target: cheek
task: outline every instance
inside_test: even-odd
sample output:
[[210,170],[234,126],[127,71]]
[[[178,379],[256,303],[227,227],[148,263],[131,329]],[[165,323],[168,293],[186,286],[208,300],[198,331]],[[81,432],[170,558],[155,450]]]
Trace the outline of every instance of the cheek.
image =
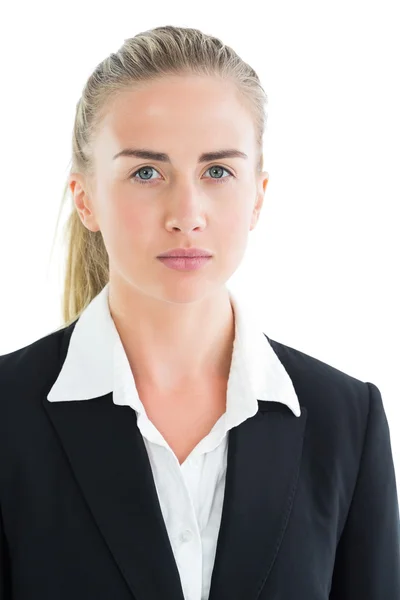
[[227,260],[236,262],[241,259],[245,251],[247,245],[250,226],[251,216],[246,211],[240,210],[225,215],[224,221],[220,221],[218,226],[216,226],[215,232],[214,241],[218,240],[218,250],[221,256],[225,256]]
[[223,219],[220,223],[220,226],[226,231],[229,238],[240,240],[247,237],[250,227],[252,216],[252,210],[250,206],[250,203],[243,200],[244,195],[236,201],[225,214]]
[[154,230],[154,221],[151,215],[138,204],[120,197],[119,196],[118,200],[108,201],[106,205],[108,207],[102,212],[101,219],[101,229],[105,244],[110,255],[122,255],[126,252],[128,256],[132,256],[132,250],[145,244],[145,240]]
[[113,202],[109,203],[108,220],[115,230],[121,235],[127,234],[131,235],[145,230],[149,227],[152,220],[151,212],[145,202],[141,203],[137,198],[132,198],[129,193],[119,193]]
[[126,202],[119,207],[116,219],[118,221],[121,232],[125,232],[130,235],[147,232],[150,226],[154,227],[154,222],[152,216],[146,208],[141,206],[137,203],[133,202]]

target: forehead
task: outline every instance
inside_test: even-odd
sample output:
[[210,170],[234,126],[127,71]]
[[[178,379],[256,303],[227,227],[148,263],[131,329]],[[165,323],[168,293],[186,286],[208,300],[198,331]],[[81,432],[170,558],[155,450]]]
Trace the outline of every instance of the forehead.
[[182,148],[182,142],[186,145],[187,151],[192,146],[197,155],[199,147],[209,150],[229,146],[239,146],[242,151],[249,151],[254,143],[254,128],[252,116],[249,109],[240,97],[233,83],[209,77],[189,76],[171,76],[164,79],[142,84],[138,88],[121,91],[112,101],[108,107],[99,132],[98,141],[101,147],[106,146],[111,154],[132,143],[147,145],[152,144],[156,150],[166,151],[166,141],[170,147]]

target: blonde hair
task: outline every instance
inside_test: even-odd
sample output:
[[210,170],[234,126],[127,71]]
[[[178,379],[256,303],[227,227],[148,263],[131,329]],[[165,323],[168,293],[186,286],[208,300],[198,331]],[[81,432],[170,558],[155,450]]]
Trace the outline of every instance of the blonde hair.
[[[232,81],[240,95],[247,104],[254,120],[258,158],[256,170],[261,172],[263,166],[262,143],[267,117],[264,106],[269,101],[255,71],[230,48],[217,38],[206,34],[197,29],[173,26],[162,26],[139,33],[135,37],[127,39],[116,53],[112,53],[99,64],[88,78],[76,107],[72,138],[72,156],[70,173],[77,172],[89,178],[93,175],[92,144],[110,102],[120,91],[170,75],[191,75],[210,76]],[[82,223],[73,200],[70,213],[64,228],[64,238],[67,247],[66,268],[62,301],[62,327],[68,326],[76,320],[91,301],[109,281],[109,262],[101,231],[92,232]],[[57,231],[60,214],[70,190],[68,177],[64,189],[56,227]]]

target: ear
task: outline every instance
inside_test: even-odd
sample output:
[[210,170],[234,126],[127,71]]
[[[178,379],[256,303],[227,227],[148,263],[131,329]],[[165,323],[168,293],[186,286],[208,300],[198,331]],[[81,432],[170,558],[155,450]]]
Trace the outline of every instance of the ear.
[[265,191],[269,180],[269,176],[268,172],[264,171],[258,176],[257,189],[256,201],[253,210],[250,231],[254,229],[258,221],[265,195]]
[[92,200],[89,194],[89,186],[86,182],[82,174],[78,173],[71,173],[69,177],[69,187],[73,196],[73,201],[82,222],[88,230],[95,232],[100,229],[96,220],[94,212]]

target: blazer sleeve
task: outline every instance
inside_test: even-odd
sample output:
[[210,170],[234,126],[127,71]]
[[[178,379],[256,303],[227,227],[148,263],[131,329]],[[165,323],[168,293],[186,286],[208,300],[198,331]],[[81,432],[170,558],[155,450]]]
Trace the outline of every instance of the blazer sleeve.
[[12,600],[11,591],[11,571],[10,560],[4,532],[2,515],[0,510],[0,600]]
[[357,482],[345,525],[337,547],[330,596],[330,600],[400,600],[400,526],[399,507],[389,429],[380,391],[373,383],[367,382],[369,397],[369,411]]

